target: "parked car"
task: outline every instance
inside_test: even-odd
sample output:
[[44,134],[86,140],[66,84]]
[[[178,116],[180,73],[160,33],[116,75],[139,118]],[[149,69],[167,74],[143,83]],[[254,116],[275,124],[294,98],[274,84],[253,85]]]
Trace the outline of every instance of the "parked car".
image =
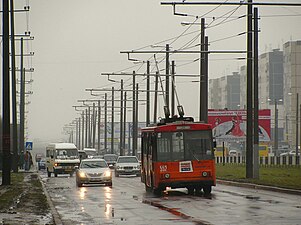
[[105,154],[103,157],[104,159],[107,163],[110,168],[114,168],[115,165],[118,157],[116,154]]
[[76,174],[76,184],[79,188],[80,187],[84,184],[104,184],[107,186],[112,186],[112,173],[108,165],[104,159],[95,159],[91,158],[93,159],[83,159],[77,169]]
[[292,151],[285,152],[280,154],[280,156],[296,156],[296,150],[290,150]]
[[140,164],[137,157],[135,156],[119,156],[116,163],[115,168],[115,176],[117,177],[122,174],[123,175],[135,175],[140,176],[141,173],[140,168]]
[[240,155],[237,150],[233,150],[233,149],[229,151],[229,156],[232,157],[230,156],[235,157],[236,157]]
[[46,162],[45,158],[41,158],[37,163],[38,170],[46,169]]

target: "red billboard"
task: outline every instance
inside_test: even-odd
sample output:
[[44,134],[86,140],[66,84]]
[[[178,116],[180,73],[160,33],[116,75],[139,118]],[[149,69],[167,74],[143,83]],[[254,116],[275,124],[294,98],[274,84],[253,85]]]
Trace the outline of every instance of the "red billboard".
[[[216,139],[223,140],[229,140],[229,139],[238,141],[246,138],[246,124],[247,117],[246,110],[218,110],[208,109],[208,123],[212,124],[213,128],[213,134]],[[259,110],[259,140],[262,142],[270,142],[271,122],[271,114],[270,109],[266,109],[262,110]]]

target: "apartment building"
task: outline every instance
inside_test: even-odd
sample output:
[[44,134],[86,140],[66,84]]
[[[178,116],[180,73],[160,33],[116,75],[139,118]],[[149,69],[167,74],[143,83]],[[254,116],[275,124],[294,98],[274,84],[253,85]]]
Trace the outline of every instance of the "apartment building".
[[[301,109],[300,105],[301,101],[301,40],[296,41],[291,41],[287,42],[283,45],[284,63],[284,111],[286,123],[285,132],[285,138],[292,147],[296,147],[296,141],[297,117],[298,119],[299,139],[298,143],[300,144],[301,139],[300,124],[300,115]],[[299,114],[298,117],[296,113],[297,111],[297,107],[299,107]],[[299,98],[297,103],[297,93]]]

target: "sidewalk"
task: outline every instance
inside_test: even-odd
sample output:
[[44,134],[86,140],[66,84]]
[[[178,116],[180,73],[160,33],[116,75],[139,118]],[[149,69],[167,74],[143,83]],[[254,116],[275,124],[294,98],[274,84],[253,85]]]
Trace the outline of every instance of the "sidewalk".
[[7,186],[0,186],[0,225],[5,224],[13,225],[26,224],[32,224],[36,225],[47,224],[54,224],[52,213],[48,200],[46,196],[41,182],[38,174],[35,170],[27,171],[22,170],[16,174],[12,173],[11,178],[11,185]]

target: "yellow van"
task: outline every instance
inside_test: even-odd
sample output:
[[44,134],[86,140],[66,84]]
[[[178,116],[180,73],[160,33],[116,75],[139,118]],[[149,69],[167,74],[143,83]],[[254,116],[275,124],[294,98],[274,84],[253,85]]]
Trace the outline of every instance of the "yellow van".
[[261,144],[263,145],[259,145],[259,157],[268,157],[269,151],[269,146],[267,145]]

